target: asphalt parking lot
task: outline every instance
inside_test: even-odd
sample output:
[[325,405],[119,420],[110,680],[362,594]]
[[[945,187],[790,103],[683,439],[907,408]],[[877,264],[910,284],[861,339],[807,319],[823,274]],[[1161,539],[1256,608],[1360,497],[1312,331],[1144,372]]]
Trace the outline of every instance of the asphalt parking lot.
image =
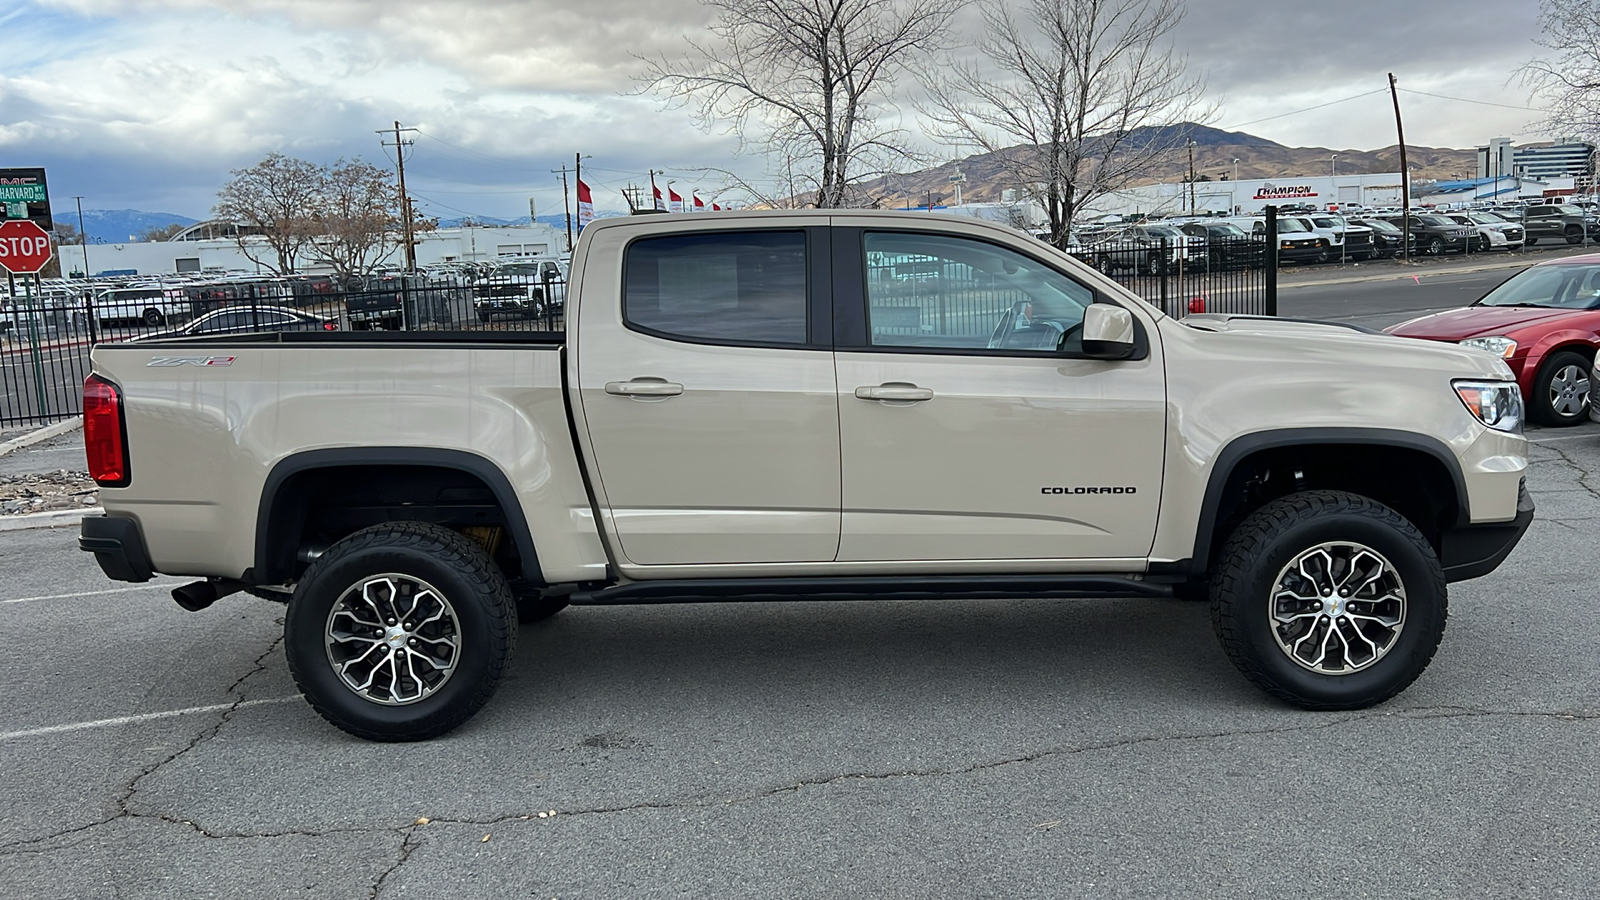
[[[523,630],[510,678],[486,710],[453,734],[422,745],[359,742],[323,723],[295,693],[278,645],[283,607],[240,594],[196,615],[179,610],[161,586],[109,583],[65,527],[0,533],[0,673],[7,699],[0,737],[7,796],[0,815],[0,896],[37,898],[680,897],[1592,897],[1600,892],[1600,678],[1600,577],[1593,529],[1600,523],[1600,426],[1531,432],[1537,520],[1512,557],[1492,576],[1452,586],[1450,627],[1430,670],[1401,697],[1364,713],[1305,713],[1267,699],[1238,675],[1217,646],[1204,605],[1174,601],[987,601],[742,604],[574,609]],[[39,454],[71,455],[57,441]]]

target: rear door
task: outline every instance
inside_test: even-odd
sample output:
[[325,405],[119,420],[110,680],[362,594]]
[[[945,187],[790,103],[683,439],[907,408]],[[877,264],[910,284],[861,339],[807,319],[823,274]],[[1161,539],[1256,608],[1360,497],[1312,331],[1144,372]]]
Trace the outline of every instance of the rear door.
[[832,348],[826,230],[815,217],[736,227],[675,218],[673,231],[646,237],[625,229],[597,230],[588,247],[576,334],[570,332],[595,491],[607,531],[627,563],[634,565],[832,562],[838,548],[840,493],[838,414]]

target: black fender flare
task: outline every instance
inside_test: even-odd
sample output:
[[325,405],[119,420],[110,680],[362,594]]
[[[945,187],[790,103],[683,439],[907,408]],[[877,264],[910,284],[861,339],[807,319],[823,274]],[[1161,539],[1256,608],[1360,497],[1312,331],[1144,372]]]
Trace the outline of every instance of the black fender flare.
[[272,571],[271,525],[280,493],[290,478],[304,472],[324,468],[370,465],[410,465],[456,470],[475,476],[488,486],[503,511],[507,530],[517,549],[522,563],[521,578],[543,586],[544,581],[525,513],[510,480],[497,465],[485,457],[466,451],[438,448],[360,447],[356,448],[335,448],[305,451],[284,458],[273,466],[262,488],[257,517],[253,574],[253,583],[276,583],[289,574]]
[[1342,427],[1313,427],[1276,430],[1243,435],[1230,442],[1217,454],[1208,479],[1195,534],[1194,552],[1188,568],[1193,575],[1203,572],[1207,567],[1225,489],[1234,471],[1245,458],[1257,452],[1299,445],[1323,445],[1336,444],[1396,448],[1422,452],[1443,464],[1453,483],[1458,513],[1456,527],[1465,526],[1470,520],[1469,498],[1464,476],[1457,458],[1441,440],[1425,435],[1393,429]]

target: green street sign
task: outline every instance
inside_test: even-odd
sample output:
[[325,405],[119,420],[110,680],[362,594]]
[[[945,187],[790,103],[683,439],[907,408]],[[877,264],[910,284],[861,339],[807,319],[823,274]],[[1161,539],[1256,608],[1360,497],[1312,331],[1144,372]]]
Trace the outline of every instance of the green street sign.
[[46,186],[42,184],[9,184],[0,182],[0,202],[47,202]]

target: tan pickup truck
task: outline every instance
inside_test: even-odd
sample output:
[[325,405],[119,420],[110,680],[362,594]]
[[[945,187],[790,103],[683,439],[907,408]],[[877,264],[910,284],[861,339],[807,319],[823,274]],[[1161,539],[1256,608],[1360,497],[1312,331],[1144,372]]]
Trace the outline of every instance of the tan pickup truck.
[[513,650],[518,621],[578,604],[791,599],[1209,596],[1221,645],[1246,676],[1275,697],[1311,709],[1349,709],[1385,701],[1420,676],[1445,630],[1448,582],[1487,574],[1509,554],[1531,520],[1519,391],[1504,363],[1486,353],[1314,322],[1215,315],[1172,320],[1104,276],[1026,235],[982,222],[922,214],[782,211],[601,220],[586,229],[573,260],[566,332],[306,332],[99,345],[85,390],[86,445],[107,514],[84,520],[80,542],[111,578],[138,582],[159,573],[203,578],[173,593],[190,610],[242,589],[287,601],[286,650],[295,679],[314,709],[343,730],[374,740],[421,740],[460,725],[490,698]]

